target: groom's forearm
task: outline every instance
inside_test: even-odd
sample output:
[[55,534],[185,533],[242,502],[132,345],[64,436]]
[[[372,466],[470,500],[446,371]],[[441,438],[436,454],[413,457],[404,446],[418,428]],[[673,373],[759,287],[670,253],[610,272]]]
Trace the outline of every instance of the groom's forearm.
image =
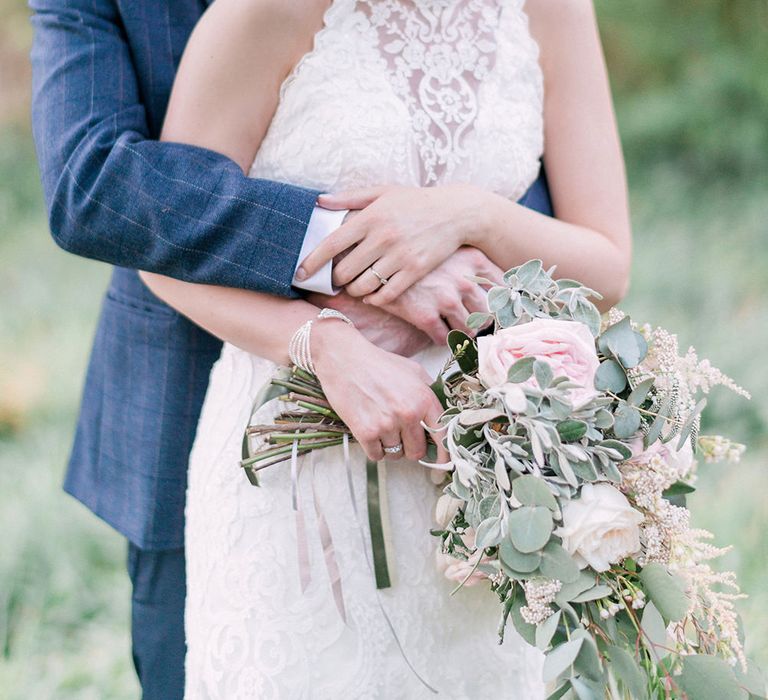
[[291,283],[318,192],[264,180],[248,179],[232,160],[206,149],[151,140],[131,58],[114,5],[106,0],[31,0],[35,37],[33,49],[33,125],[52,234],[59,245],[72,253],[122,266],[153,271],[183,280],[263,291],[286,296],[296,295]]

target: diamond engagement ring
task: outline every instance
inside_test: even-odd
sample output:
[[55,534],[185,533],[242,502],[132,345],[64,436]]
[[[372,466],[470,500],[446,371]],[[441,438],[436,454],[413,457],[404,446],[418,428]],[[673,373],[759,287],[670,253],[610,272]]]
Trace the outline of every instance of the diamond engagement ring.
[[382,286],[387,284],[389,280],[389,279],[377,272],[373,266],[370,266],[370,270],[377,278]]
[[402,451],[404,444],[400,443],[396,445],[391,447],[383,447],[383,451],[388,454],[396,454]]

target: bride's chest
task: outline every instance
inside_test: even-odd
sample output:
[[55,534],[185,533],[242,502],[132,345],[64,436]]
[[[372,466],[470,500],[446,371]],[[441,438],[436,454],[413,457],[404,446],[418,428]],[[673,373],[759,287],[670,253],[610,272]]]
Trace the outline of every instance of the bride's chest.
[[538,62],[538,49],[529,34],[524,16],[520,12],[501,12],[493,29],[493,41],[479,29],[457,27],[426,31],[421,27],[389,25],[359,11],[336,18],[317,35],[314,49],[301,61],[283,85],[276,113],[251,169],[251,176],[278,179],[325,191],[380,184],[432,185],[458,181],[471,183],[512,198],[518,198],[536,177],[543,148],[542,77]]

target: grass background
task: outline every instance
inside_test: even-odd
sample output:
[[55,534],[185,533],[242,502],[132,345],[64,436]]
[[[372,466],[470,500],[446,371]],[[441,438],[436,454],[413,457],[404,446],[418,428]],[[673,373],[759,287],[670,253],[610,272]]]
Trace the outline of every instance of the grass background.
[[[768,346],[768,160],[767,1],[758,0],[596,0],[629,169],[636,246],[632,288],[624,306],[636,317],[678,330],[682,345],[690,344],[752,391],[754,398],[749,404],[720,392],[713,395],[707,426],[751,445],[742,465],[703,468],[699,492],[691,501],[695,523],[715,531],[718,543],[739,545],[721,564],[737,571],[750,598],[739,606],[747,623],[750,654],[768,668],[768,598],[765,527],[768,517],[765,465],[768,454],[768,374],[764,365]],[[86,359],[107,268],[58,251],[48,235],[28,125],[28,49],[31,38],[26,9],[19,0],[0,0],[0,569],[0,700],[43,699],[118,699],[139,697],[130,662],[128,583],[124,572],[125,542],[60,491]]]

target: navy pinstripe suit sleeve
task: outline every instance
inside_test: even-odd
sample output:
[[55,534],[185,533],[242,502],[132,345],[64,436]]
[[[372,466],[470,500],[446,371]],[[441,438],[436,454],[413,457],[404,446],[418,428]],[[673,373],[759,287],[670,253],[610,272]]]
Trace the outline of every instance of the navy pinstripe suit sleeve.
[[151,139],[137,75],[119,13],[113,0],[31,0],[35,37],[32,52],[33,74],[33,126],[51,230],[56,242],[67,251],[124,267],[154,271],[188,281],[238,287],[292,296],[291,280],[317,192],[269,181],[246,178],[234,161],[211,151],[182,144],[161,143]]

